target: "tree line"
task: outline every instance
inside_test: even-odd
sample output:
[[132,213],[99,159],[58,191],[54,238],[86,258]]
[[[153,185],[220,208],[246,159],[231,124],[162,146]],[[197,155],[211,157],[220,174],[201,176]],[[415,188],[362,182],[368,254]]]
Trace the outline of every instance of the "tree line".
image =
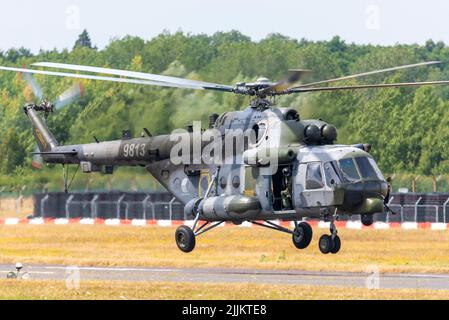
[[[278,34],[272,34],[257,42],[237,31],[219,32],[212,35],[164,32],[149,40],[128,36],[113,40],[103,49],[96,48],[85,30],[72,49],[59,50],[42,50],[35,55],[25,48],[0,50],[0,65],[22,67],[38,61],[47,61],[91,65],[154,73],[225,84],[253,81],[261,75],[276,80],[282,78],[288,69],[301,68],[313,70],[307,81],[326,79],[383,68],[433,60],[449,61],[449,48],[442,42],[427,41],[424,45],[413,44],[388,46],[350,44],[337,36],[327,41],[311,41],[304,39],[294,39]],[[373,89],[356,91],[311,93],[287,96],[277,99],[277,105],[293,107],[299,110],[302,118],[320,118],[336,125],[339,130],[339,144],[371,143],[372,153],[384,172],[437,175],[449,173],[449,89],[446,85],[416,88]],[[49,126],[60,143],[91,143],[95,135],[100,141],[120,138],[122,130],[131,129],[137,135],[146,127],[154,134],[166,133],[176,128],[187,126],[192,120],[202,120],[206,125],[209,114],[244,109],[250,103],[246,97],[220,93],[130,85],[87,80],[82,80],[85,94],[80,100],[49,117]],[[35,98],[20,74],[0,71],[0,174],[7,177],[34,176],[30,165],[34,142],[30,125],[22,110],[22,106]],[[360,84],[449,79],[448,63],[383,74],[356,80],[347,80],[340,84]],[[47,99],[53,99],[78,80],[43,76],[34,76],[43,89]]]

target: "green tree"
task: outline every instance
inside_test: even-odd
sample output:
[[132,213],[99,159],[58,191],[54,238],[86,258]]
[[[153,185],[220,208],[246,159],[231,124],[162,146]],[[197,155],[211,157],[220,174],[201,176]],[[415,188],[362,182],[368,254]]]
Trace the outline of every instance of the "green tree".
[[[7,49],[0,53],[0,64],[21,67],[37,61],[50,61],[92,65],[183,77],[199,80],[233,85],[238,82],[252,82],[259,76],[266,76],[274,81],[282,78],[289,68],[311,69],[312,75],[302,82],[310,82],[400,65],[432,60],[449,61],[449,48],[443,43],[430,40],[424,45],[410,45],[378,46],[349,43],[337,36],[327,41],[296,40],[280,34],[272,34],[257,42],[237,31],[219,32],[212,35],[164,32],[149,40],[131,36],[113,39],[103,50],[94,50],[89,34],[85,29],[72,50],[42,50],[35,55],[25,48]],[[300,111],[301,118],[321,118],[337,126],[339,133],[338,144],[369,143],[373,145],[372,153],[386,173],[401,172],[415,174],[444,174],[449,172],[449,85],[429,88],[411,88],[311,93],[278,97],[275,102],[281,107],[294,107]],[[47,123],[58,140],[64,143],[77,143],[92,142],[94,134],[101,140],[120,138],[122,129],[131,129],[138,135],[145,126],[154,134],[167,133],[177,127],[183,127],[195,120],[207,121],[210,114],[242,109],[249,105],[248,97],[222,93],[124,84],[43,76],[36,76],[48,99],[52,99],[79,80],[84,86],[84,98],[51,115]],[[34,98],[19,74],[0,71],[0,174],[7,175],[6,183],[19,182],[42,184],[42,176],[29,170],[30,156],[35,144],[29,122],[21,110],[24,103]],[[423,67],[349,80],[329,85],[344,85],[449,79],[449,63],[428,67]],[[53,186],[60,186],[59,168],[54,171],[45,169],[45,175]]]
[[91,49],[93,48],[92,45],[90,37],[86,29],[84,29],[82,33],[79,36],[76,42],[75,43],[74,48],[85,47]]

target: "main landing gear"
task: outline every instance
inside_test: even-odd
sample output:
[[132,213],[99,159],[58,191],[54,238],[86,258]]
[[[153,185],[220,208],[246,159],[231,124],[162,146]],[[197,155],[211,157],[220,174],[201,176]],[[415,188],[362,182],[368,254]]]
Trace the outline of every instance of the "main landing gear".
[[175,239],[178,247],[181,251],[185,253],[189,253],[193,251],[195,247],[196,243],[196,237],[213,229],[221,225],[225,221],[221,221],[214,223],[208,222],[204,222],[201,226],[197,227],[199,221],[196,219],[192,228],[184,225],[179,227],[176,231],[175,235]]
[[[197,215],[191,228],[187,226],[180,226],[176,231],[175,238],[178,248],[185,253],[189,253],[194,250],[196,243],[196,237],[213,229],[221,225],[225,221],[211,222],[207,221],[199,226],[199,215]],[[277,224],[276,224],[271,221],[266,220],[262,222],[258,221],[250,221],[255,225],[290,234],[292,237],[292,241],[295,247],[299,249],[305,249],[310,245],[313,235],[313,231],[310,225],[306,222],[300,222],[294,221],[295,225],[294,231]],[[330,253],[334,254],[338,253],[341,247],[341,243],[334,221],[334,217],[331,218],[330,229],[331,235],[322,235],[318,242],[320,251],[324,254]]]
[[[185,253],[189,253],[193,251],[195,247],[196,243],[196,237],[213,229],[221,225],[225,221],[219,221],[213,223],[209,221],[204,222],[201,226],[198,227],[200,218],[200,212],[199,208],[197,208],[192,228],[185,226],[181,226],[176,230],[175,237],[176,242],[178,247],[181,251]],[[205,198],[209,197],[212,190],[213,185],[217,183],[217,178],[219,174],[220,167],[218,167],[217,172],[213,175],[205,195]],[[215,192],[217,193],[217,189]]]
[[292,240],[295,247],[299,249],[303,249],[307,248],[310,244],[313,235],[313,231],[311,227],[308,223],[304,222],[299,223],[295,222],[295,228],[292,235]]
[[[199,222],[197,218],[193,223],[193,228],[184,225],[179,227],[176,231],[175,238],[178,248],[185,253],[189,253],[194,250],[196,243],[196,237],[213,229],[221,225],[225,221],[214,222],[216,223],[204,222],[201,226],[197,227]],[[295,229],[291,230],[276,224],[270,221],[264,221],[264,223],[257,221],[252,221],[253,224],[274,230],[284,232],[292,235],[292,241],[296,248],[301,249],[307,248],[310,244],[312,239],[313,233],[311,226],[305,222],[301,222],[299,223],[295,221]]]
[[[219,221],[214,223],[210,222],[205,222],[200,226],[198,228],[199,220],[195,220],[192,228],[184,225],[179,227],[176,231],[175,238],[178,248],[185,253],[189,253],[194,250],[196,243],[196,237],[209,231],[221,225],[225,221]],[[299,249],[305,249],[310,245],[313,235],[313,231],[310,225],[306,222],[299,222],[295,221],[295,226],[294,231],[269,221],[260,222],[258,221],[252,221],[253,224],[270,229],[290,234],[292,235],[292,241],[295,247]],[[330,235],[325,235],[321,236],[318,243],[319,249],[323,254],[337,254],[340,250],[341,246],[341,242],[333,219],[330,224]]]

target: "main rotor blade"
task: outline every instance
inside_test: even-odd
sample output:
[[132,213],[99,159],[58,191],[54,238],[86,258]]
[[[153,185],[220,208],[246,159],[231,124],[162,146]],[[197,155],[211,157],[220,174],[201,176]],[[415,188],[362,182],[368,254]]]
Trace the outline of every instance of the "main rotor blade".
[[95,80],[116,82],[123,83],[143,85],[159,86],[164,87],[180,88],[202,90],[208,89],[213,90],[222,90],[217,88],[208,88],[195,85],[185,85],[169,83],[153,81],[145,80],[132,79],[122,78],[109,77],[105,76],[98,76],[82,74],[77,74],[57,72],[48,71],[42,70],[26,69],[20,68],[6,67],[0,66],[0,70],[28,73],[34,74],[38,74],[62,77],[66,77],[82,79]]
[[363,89],[378,88],[383,88],[406,87],[410,87],[432,85],[445,85],[449,84],[449,80],[444,80],[442,81],[415,82],[401,83],[381,84],[362,85],[348,86],[323,87],[303,88],[292,88],[285,91],[280,94],[300,93],[311,92],[328,91],[351,90]]
[[334,82],[345,80],[358,78],[376,74],[395,71],[405,69],[417,67],[430,65],[439,64],[442,62],[440,61],[430,61],[428,62],[423,62],[414,64],[406,65],[395,67],[384,69],[371,71],[352,75],[337,78],[310,83],[309,83],[299,86],[291,88],[292,89],[300,88],[304,88],[318,85],[331,83]]
[[96,73],[112,75],[131,78],[161,82],[174,85],[191,86],[207,89],[226,91],[232,91],[233,87],[225,85],[213,83],[199,81],[182,78],[167,76],[138,72],[114,69],[79,65],[45,62],[40,62],[38,63],[34,63],[33,66],[53,68]]
[[57,111],[67,105],[71,104],[83,95],[83,88],[81,83],[77,83],[72,86],[59,96],[57,100],[55,101],[54,106]]
[[29,73],[23,73],[23,77],[27,83],[31,88],[36,98],[40,99],[41,101],[43,98],[43,92],[40,86],[37,82],[35,78]]

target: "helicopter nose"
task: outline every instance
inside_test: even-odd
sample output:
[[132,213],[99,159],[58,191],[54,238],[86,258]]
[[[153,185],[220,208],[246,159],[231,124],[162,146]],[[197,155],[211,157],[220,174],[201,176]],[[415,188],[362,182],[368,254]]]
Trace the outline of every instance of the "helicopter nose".
[[388,184],[384,181],[361,181],[349,184],[345,187],[344,198],[344,205],[347,209],[351,210],[352,209],[364,207],[367,199],[371,199],[373,203],[374,199],[383,200],[387,196],[388,190]]
[[350,208],[359,206],[362,203],[363,199],[363,183],[361,182],[356,182],[358,183],[353,183],[346,186],[344,194],[344,201],[345,207],[350,207]]

